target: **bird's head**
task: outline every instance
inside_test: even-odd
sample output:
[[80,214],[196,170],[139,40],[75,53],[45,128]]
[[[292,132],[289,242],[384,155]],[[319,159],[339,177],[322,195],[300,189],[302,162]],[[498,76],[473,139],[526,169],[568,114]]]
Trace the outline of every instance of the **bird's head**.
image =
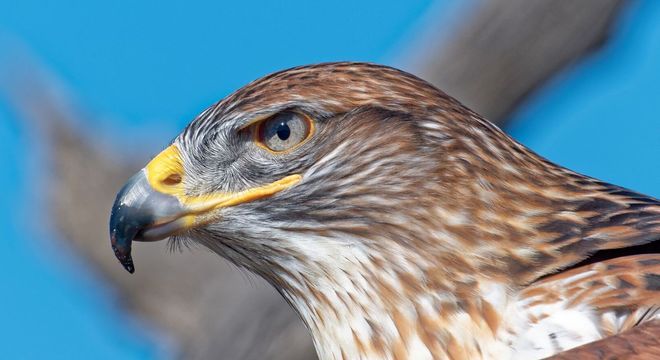
[[[506,237],[511,225],[485,213],[507,211],[505,203],[497,198],[500,180],[508,178],[527,183],[527,174],[510,170],[526,156],[525,150],[494,127],[425,81],[393,68],[361,63],[332,63],[289,69],[255,81],[203,112],[164,150],[128,181],[117,196],[109,223],[114,252],[126,269],[132,272],[131,241],[154,241],[172,236],[175,242],[191,238],[281,287],[290,273],[327,274],[327,265],[362,262],[390,262],[414,253],[416,266],[423,266],[419,254],[441,258],[456,268],[475,269],[470,259],[494,259],[495,246],[479,246],[480,254],[475,249],[481,240],[514,241],[521,236]],[[500,166],[505,156],[509,165]]]
[[133,270],[130,252],[132,240],[150,241],[172,236],[192,239],[212,248],[237,263],[256,271],[269,268],[264,262],[276,262],[281,265],[289,259],[301,256],[314,256],[314,251],[341,251],[341,247],[361,245],[357,241],[366,241],[368,231],[381,232],[375,228],[411,221],[403,218],[402,204],[424,202],[424,186],[433,175],[436,159],[431,148],[433,133],[441,138],[441,124],[423,116],[429,109],[443,107],[442,101],[453,101],[423,81],[396,69],[360,63],[337,63],[290,69],[255,81],[203,112],[164,150],[126,184],[117,197],[111,217],[111,237],[116,254],[129,271]]

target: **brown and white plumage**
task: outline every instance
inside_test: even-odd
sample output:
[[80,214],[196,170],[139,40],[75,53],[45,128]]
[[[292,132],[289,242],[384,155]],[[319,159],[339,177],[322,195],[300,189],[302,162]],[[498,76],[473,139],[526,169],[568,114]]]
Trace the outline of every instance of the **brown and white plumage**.
[[[545,160],[504,134],[501,130],[423,80],[393,68],[361,63],[330,63],[289,69],[255,81],[205,111],[118,194],[111,221],[111,235],[117,256],[131,271],[130,241],[153,240],[176,234],[176,238],[197,241],[269,281],[295,308],[311,332],[321,359],[394,358],[541,358],[630,329],[657,316],[660,304],[660,201],[578,174]],[[309,137],[284,152],[273,152],[263,147],[250,129],[284,112],[294,112],[311,120]]]
[[650,360],[660,358],[660,340],[657,335],[660,331],[660,320],[656,320],[643,323],[637,326],[633,329],[620,334],[607,337],[598,341],[587,344],[561,353],[550,358],[553,360],[568,360],[572,359],[591,360],[611,359]]

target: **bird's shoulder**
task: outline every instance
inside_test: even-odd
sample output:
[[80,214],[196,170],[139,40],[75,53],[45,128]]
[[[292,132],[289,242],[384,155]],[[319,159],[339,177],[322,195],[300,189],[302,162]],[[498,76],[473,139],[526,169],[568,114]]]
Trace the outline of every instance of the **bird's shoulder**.
[[625,332],[642,323],[660,317],[660,254],[642,254],[611,259],[595,263],[545,277],[521,291],[515,309],[523,314],[524,330],[516,341],[519,353],[524,354],[535,349],[549,349],[548,355]]

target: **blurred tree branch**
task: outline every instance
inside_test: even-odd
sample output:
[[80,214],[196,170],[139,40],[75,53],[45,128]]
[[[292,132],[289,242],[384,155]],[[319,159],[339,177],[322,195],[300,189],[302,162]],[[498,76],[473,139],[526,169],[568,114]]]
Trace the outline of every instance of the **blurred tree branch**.
[[[466,16],[455,31],[445,42],[430,44],[428,52],[420,62],[418,73],[422,78],[430,81],[491,121],[503,125],[506,118],[527,95],[557,73],[599,47],[606,41],[613,21],[627,2],[623,0],[592,0],[570,1],[536,0],[489,0],[476,7],[475,12]],[[437,38],[448,38],[444,35]]]

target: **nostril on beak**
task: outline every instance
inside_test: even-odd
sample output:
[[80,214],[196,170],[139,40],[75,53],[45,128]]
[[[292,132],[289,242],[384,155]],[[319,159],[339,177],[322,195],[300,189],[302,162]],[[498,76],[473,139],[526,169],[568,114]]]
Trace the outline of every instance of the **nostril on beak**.
[[174,173],[167,176],[167,177],[162,180],[162,184],[166,186],[175,186],[181,183],[182,179],[181,175],[176,173]]

